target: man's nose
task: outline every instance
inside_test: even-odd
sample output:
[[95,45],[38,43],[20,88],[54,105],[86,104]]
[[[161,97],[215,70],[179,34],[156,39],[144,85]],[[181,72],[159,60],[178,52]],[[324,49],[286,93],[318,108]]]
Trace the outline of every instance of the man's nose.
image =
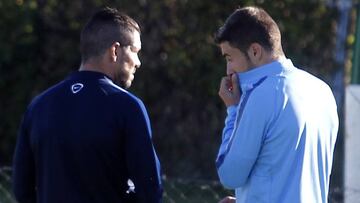
[[235,72],[228,66],[230,65],[227,65],[226,74],[229,75],[233,74]]
[[135,67],[138,68],[141,66],[141,62],[139,58],[140,57],[136,57],[135,62]]

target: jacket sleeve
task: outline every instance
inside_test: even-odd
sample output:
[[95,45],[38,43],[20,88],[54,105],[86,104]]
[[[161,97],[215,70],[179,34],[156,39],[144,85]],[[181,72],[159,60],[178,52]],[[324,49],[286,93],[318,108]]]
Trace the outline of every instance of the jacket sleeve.
[[264,93],[264,91],[254,91],[250,96],[250,93],[245,93],[244,97],[237,108],[228,108],[228,117],[227,117],[223,133],[223,140],[221,145],[216,163],[218,175],[221,182],[227,188],[233,189],[241,187],[246,183],[256,161],[263,143],[268,125],[269,119],[272,113],[270,101],[271,99],[264,100],[264,98],[274,97],[268,93]]
[[28,126],[27,114],[26,112],[21,123],[18,135],[15,152],[13,160],[12,184],[13,189],[13,193],[16,199],[20,203],[36,203],[35,176],[35,167],[33,153],[31,149],[30,140],[28,129],[27,124]]
[[135,194],[137,202],[156,203],[161,202],[162,193],[162,189],[160,175],[160,165],[151,138],[151,128],[149,119],[145,108],[143,104],[140,100],[130,103],[128,107],[128,112],[126,120],[126,136],[125,140],[127,165],[131,179],[134,183],[135,187]]
[[216,166],[219,167],[223,162],[223,160],[229,149],[228,147],[230,142],[230,138],[231,138],[234,127],[236,116],[237,106],[235,105],[231,106],[230,105],[227,109],[227,116],[225,120],[225,126],[222,133],[222,140],[216,161]]

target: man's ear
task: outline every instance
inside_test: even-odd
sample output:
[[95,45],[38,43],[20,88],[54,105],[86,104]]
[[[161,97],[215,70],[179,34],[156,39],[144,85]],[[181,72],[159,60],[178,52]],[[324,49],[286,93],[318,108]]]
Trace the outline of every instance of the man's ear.
[[118,52],[122,50],[118,48],[120,48],[120,43],[118,42],[114,42],[110,48],[109,49],[109,54],[111,62],[116,62],[118,58],[118,54],[119,54]]
[[259,64],[257,63],[261,62],[264,52],[263,54],[263,50],[264,51],[262,46],[260,44],[256,43],[252,43],[249,48],[247,52],[248,52],[248,55],[250,59],[254,64]]

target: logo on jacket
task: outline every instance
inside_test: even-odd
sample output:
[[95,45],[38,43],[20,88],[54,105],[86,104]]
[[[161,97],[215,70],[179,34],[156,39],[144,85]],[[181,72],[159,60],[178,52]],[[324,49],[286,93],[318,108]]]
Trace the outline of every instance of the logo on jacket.
[[72,85],[71,88],[72,93],[76,94],[77,93],[82,89],[84,85],[81,83],[76,83]]
[[135,186],[132,180],[130,179],[128,179],[127,184],[129,187],[127,191],[125,192],[128,194],[132,192],[133,193],[135,193]]

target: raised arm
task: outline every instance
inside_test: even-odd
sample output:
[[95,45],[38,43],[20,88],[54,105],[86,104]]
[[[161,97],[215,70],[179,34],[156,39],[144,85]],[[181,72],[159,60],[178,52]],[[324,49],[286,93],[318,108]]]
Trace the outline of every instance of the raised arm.
[[[245,92],[237,109],[228,106],[228,116],[223,133],[223,140],[216,163],[219,177],[223,185],[229,188],[234,189],[243,186],[246,182],[257,159],[262,145],[266,135],[266,132],[270,118],[274,110],[275,110],[273,102],[263,98],[274,98],[269,95],[274,92],[262,87],[257,89],[253,88],[246,92]],[[236,114],[236,120],[233,122],[235,116]]]

